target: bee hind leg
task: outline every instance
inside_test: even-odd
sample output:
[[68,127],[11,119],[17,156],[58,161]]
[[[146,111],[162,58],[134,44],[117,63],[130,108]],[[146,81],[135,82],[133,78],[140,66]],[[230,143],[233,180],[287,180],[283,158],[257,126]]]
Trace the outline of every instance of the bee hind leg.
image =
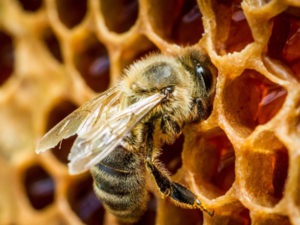
[[178,183],[174,182],[173,182],[158,169],[153,163],[151,159],[151,157],[147,157],[146,163],[147,167],[150,171],[154,178],[158,186],[161,193],[165,196],[167,196],[180,205],[184,205],[190,208],[200,208],[211,216],[213,216],[214,211],[209,211],[192,192],[183,186]]

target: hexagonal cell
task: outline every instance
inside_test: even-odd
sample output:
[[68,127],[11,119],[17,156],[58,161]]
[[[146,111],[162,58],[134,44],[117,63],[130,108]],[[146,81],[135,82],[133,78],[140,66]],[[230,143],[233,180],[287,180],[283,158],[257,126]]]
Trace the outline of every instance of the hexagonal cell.
[[[49,114],[48,119],[47,130],[49,130],[68,115],[69,114],[74,111],[77,107],[76,105],[69,101],[62,101],[51,110]],[[72,145],[75,139],[75,135],[71,137],[66,139],[52,149],[51,150],[55,157],[61,162],[65,164],[69,163],[67,158],[70,151]]]
[[274,214],[265,214],[253,213],[252,218],[253,224],[258,225],[271,225],[269,224],[276,225],[291,225],[291,223],[288,217],[287,216],[283,216]]
[[22,7],[25,11],[33,12],[37,11],[41,8],[43,4],[43,0],[18,0],[18,1]]
[[246,70],[239,77],[232,81],[229,81],[224,91],[223,99],[224,107],[226,113],[225,115],[230,124],[239,130],[241,135],[249,135],[251,132],[257,125],[266,123],[274,117],[281,107],[286,97],[287,93],[285,89],[269,80],[254,70]]
[[241,7],[241,0],[233,0],[223,1],[219,0],[215,2],[213,7],[216,14],[217,24],[218,24],[217,29],[217,35],[216,39],[219,43],[221,54],[225,49],[225,52],[229,52],[240,51],[244,48],[250,43],[253,42],[253,39],[250,28]]
[[72,183],[70,188],[68,189],[67,198],[71,208],[75,213],[85,224],[90,225],[99,225],[103,224],[104,214],[104,209],[102,204],[95,194],[93,190],[92,183],[93,181],[90,175],[85,177],[77,180]]
[[216,186],[224,193],[229,190],[233,183],[235,179],[235,154],[232,145],[224,133],[220,133],[220,134],[204,138],[208,148],[212,149],[208,151],[216,151],[212,154],[216,154],[215,163],[215,168],[211,171],[214,171],[209,181]]
[[182,160],[181,155],[183,147],[184,137],[182,134],[173,144],[167,145],[167,144],[162,147],[161,153],[158,158],[160,162],[164,163],[163,164],[167,169],[169,171],[173,174],[175,174],[178,169],[182,166]]
[[[294,203],[297,207],[297,211],[298,210],[300,209],[300,200],[299,196],[300,184],[300,171],[299,167],[300,163],[300,156],[297,154],[291,156],[291,163],[290,167],[291,167],[289,176],[294,178],[287,188],[288,188],[287,192],[289,192],[292,197]],[[299,217],[295,216],[296,220]]]
[[53,179],[52,178],[41,166],[37,165],[32,165],[31,167],[27,168],[27,169],[24,173],[24,184],[26,192],[26,196],[27,195],[30,202],[35,209],[40,210],[44,209],[44,208],[53,203],[54,199],[55,189],[55,184]]
[[204,30],[202,22],[202,15],[198,6],[196,0],[185,0],[187,1],[183,1],[181,7],[180,6],[180,11],[178,16],[174,22],[173,28],[171,34],[170,39],[176,43],[182,45],[192,45],[198,42],[202,36]]
[[6,33],[2,31],[0,31],[0,44],[1,42],[0,49],[0,85],[2,85],[9,77],[13,72],[14,68],[14,50],[13,41],[11,37]]
[[75,135],[63,140],[62,141],[62,142],[58,144],[58,145],[51,149],[51,151],[58,160],[62,163],[66,165],[67,165],[68,161],[69,163],[68,156],[69,154],[72,146],[77,136]]
[[132,51],[132,48],[128,48],[128,49],[122,52],[121,59],[121,67],[122,69],[127,67],[131,64],[148,56],[155,53],[160,53],[160,50],[147,38],[143,36],[137,41],[139,41],[139,45],[138,43],[135,47],[134,45],[135,51]]
[[[266,207],[272,207],[280,201],[284,194],[284,188],[289,164],[288,153],[287,149],[283,146],[275,136],[268,132],[261,136],[260,138],[270,139],[269,148],[265,148],[264,145],[258,146],[261,140],[253,145],[258,145],[256,148],[250,147],[242,152],[240,152],[237,159],[239,174],[239,178],[243,184],[241,188],[245,189],[248,200],[249,199],[254,203]],[[277,146],[273,149],[273,145]]]
[[195,175],[195,179],[197,186],[209,193],[209,196],[215,197],[220,196],[226,193],[231,187],[235,179],[235,154],[232,145],[223,131],[219,129],[214,129],[212,131],[202,135],[199,139],[191,141],[190,143],[184,143],[189,146],[185,146],[186,151],[184,151],[184,156],[183,161],[184,165],[188,166],[190,171]]
[[90,36],[85,40],[81,40],[86,42],[82,49],[78,49],[75,53],[74,60],[76,68],[78,69],[88,86],[92,89],[97,92],[101,92],[107,89],[109,85],[110,79],[110,63],[108,53],[104,45],[99,42],[95,36]]
[[151,193],[149,202],[147,204],[147,209],[143,216],[140,219],[136,224],[137,225],[154,225],[156,220],[157,208],[157,202],[155,197]]
[[290,67],[295,74],[298,79],[300,79],[300,54],[298,50],[296,49],[300,49],[300,17],[291,17],[290,20],[290,27],[286,42],[282,52],[283,56],[283,57]]
[[66,27],[71,29],[72,28],[79,24],[84,18],[86,14],[87,10],[87,0],[76,0],[76,4],[75,5],[73,0],[56,0],[57,10],[59,17],[61,21]]
[[52,30],[52,29],[48,28],[50,29],[45,30],[42,35],[43,40],[47,48],[50,52],[54,58],[60,62],[62,62],[62,55],[61,51],[60,44],[56,36]]
[[268,46],[268,55],[276,59],[282,60],[284,62],[288,65],[294,73],[296,78],[300,81],[300,54],[298,50],[296,50],[300,48],[300,22],[299,11],[296,17],[295,14],[291,14],[289,10],[288,10],[280,14],[273,19],[273,25],[272,34],[269,41]]
[[113,0],[109,1],[101,0],[100,3],[100,7],[101,13],[103,16],[105,20],[106,25],[108,28],[110,30],[117,33],[122,33],[130,29],[134,24],[137,19],[138,16],[139,4],[137,0]]
[[182,224],[189,225],[202,225],[203,223],[203,215],[201,210],[197,209],[185,209],[175,205],[168,200],[169,199],[165,199],[160,201],[158,208],[157,219],[157,223],[155,224],[163,224],[182,225]]
[[157,34],[163,38],[176,43],[184,45],[196,43],[201,37],[203,32],[203,27],[201,18],[201,14],[198,7],[197,2],[194,0],[183,1],[179,0],[175,0],[161,1],[155,0],[149,5],[149,9],[147,9],[148,16],[150,17],[150,21],[154,30]]
[[289,31],[289,19],[287,14],[285,13],[281,13],[272,19],[273,25],[272,30],[272,34],[269,40],[268,45],[268,51],[267,53],[270,57],[281,60],[282,58],[282,52],[286,42]]
[[250,216],[250,212],[248,209],[241,206],[239,207],[229,205],[225,207],[227,208],[221,210],[219,214],[217,211],[213,217],[209,217],[207,218],[210,222],[207,224],[217,224],[236,225],[248,225],[252,224],[251,221]]

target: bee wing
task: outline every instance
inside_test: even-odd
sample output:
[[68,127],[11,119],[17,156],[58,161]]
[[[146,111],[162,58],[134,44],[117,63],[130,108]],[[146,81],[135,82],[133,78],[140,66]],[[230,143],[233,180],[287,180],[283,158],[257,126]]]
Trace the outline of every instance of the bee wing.
[[144,116],[156,106],[165,96],[159,92],[149,97],[143,99],[118,112],[113,106],[108,119],[104,121],[99,120],[94,127],[82,136],[78,136],[73,145],[69,157],[70,163],[68,164],[70,173],[75,174],[83,172],[87,170],[92,166],[98,163],[107,156],[120,144],[123,139],[133,128],[136,124],[142,120]]
[[99,95],[90,101],[89,101],[80,107],[70,114],[60,122],[56,125],[41,138],[38,142],[36,152],[38,153],[43,152],[57,145],[61,141],[75,134],[82,135],[88,131],[99,118],[99,116],[104,109],[109,105],[115,104],[115,102],[119,100],[120,94],[116,90],[116,88],[112,88]]

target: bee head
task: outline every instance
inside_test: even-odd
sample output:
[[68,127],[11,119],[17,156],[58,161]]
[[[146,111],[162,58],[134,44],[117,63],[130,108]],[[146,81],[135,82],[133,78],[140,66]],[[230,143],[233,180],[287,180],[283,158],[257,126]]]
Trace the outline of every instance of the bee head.
[[199,121],[197,120],[206,119],[210,115],[212,108],[212,102],[215,90],[215,83],[217,71],[213,64],[211,62],[208,56],[202,54],[198,51],[192,50],[187,52],[187,54],[179,58],[181,63],[191,77],[192,81],[192,98],[193,100],[190,107],[195,112],[196,116],[194,121]]

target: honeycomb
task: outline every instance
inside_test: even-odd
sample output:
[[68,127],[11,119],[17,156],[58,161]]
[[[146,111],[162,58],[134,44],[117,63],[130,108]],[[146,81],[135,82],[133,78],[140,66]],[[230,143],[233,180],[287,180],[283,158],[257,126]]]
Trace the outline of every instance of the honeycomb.
[[215,99],[211,116],[205,122],[186,126],[182,136],[172,145],[164,146],[160,159],[171,173],[174,180],[190,188],[210,210],[214,210],[214,216],[210,216],[198,209],[184,209],[174,205],[167,199],[161,199],[154,187],[150,186],[151,198],[147,205],[148,209],[138,224],[233,225],[300,225],[300,132],[300,0],[200,0],[139,0],[76,0],[0,0],[0,7],[0,212],[0,225],[70,225],[84,224],[93,225],[114,225],[118,223],[114,217],[104,210],[102,203],[96,197],[92,189],[92,180],[89,173],[73,176],[67,174],[67,156],[74,137],[66,140],[52,150],[39,155],[35,154],[36,141],[50,128],[88,99],[114,85],[126,67],[134,61],[154,51],[169,55],[179,55],[184,48],[192,46],[207,53],[218,70]]

